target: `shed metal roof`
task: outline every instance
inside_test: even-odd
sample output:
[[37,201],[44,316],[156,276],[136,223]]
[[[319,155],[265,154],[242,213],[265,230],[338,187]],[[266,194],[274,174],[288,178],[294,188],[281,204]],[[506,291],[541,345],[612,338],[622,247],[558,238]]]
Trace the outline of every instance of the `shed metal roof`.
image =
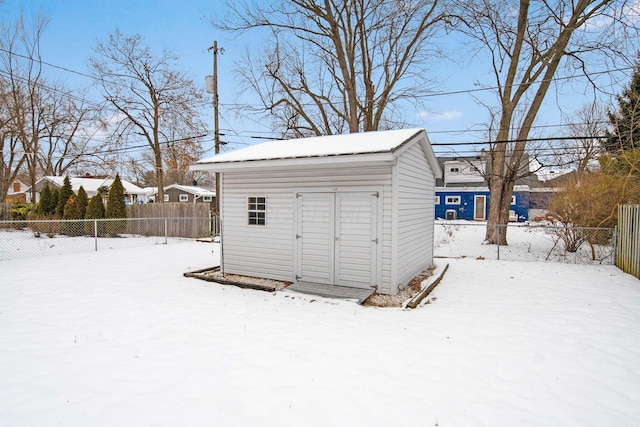
[[[369,155],[392,154],[408,142],[422,133],[425,137],[425,142],[429,143],[424,129],[420,128],[356,133],[285,140],[273,140],[200,160],[191,166],[191,170],[223,170],[232,167],[241,167],[245,162],[272,164],[276,161],[301,159],[324,158],[334,158],[340,156],[364,156]],[[439,170],[435,157],[429,145],[429,162]],[[380,155],[375,159],[381,159]]]

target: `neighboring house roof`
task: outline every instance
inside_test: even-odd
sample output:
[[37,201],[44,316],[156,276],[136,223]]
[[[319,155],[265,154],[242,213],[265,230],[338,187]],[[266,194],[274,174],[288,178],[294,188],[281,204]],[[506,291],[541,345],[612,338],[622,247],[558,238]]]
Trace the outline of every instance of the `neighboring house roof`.
[[575,173],[575,170],[565,169],[542,168],[534,173],[538,176],[540,181],[547,183],[556,180],[562,176],[567,175],[571,173]]
[[[189,186],[176,184],[173,184],[165,187],[165,191],[172,189],[177,189],[194,195],[198,197],[207,196],[215,197],[216,192],[202,187],[193,186]],[[157,188],[156,191],[157,193]]]
[[[87,193],[96,194],[101,187],[110,187],[114,180],[111,178],[84,178],[68,177],[73,191],[77,192],[81,185]],[[125,193],[141,195],[147,194],[143,189],[125,180],[121,180]],[[46,181],[58,187],[63,187],[65,177],[59,176],[44,176],[37,181],[36,185],[43,181]]]
[[[486,179],[482,179],[482,181],[475,180],[471,180],[468,182],[462,182],[458,181],[454,182],[445,182],[444,169],[445,162],[459,161],[472,163],[480,161],[485,162],[488,169],[491,167],[488,156],[480,154],[475,156],[441,157],[436,158],[444,173],[436,178],[436,187],[486,187],[487,185]],[[528,186],[533,187],[540,186],[539,176],[532,172],[531,174],[518,179],[516,183],[517,186]],[[530,171],[530,162],[528,154],[525,153],[522,158],[522,162],[520,168],[520,174],[525,176],[525,171]]]
[[375,160],[384,161],[390,161],[396,158],[398,153],[404,145],[415,138],[424,137],[422,147],[435,176],[441,175],[441,171],[430,145],[425,130],[420,128],[410,129],[355,133],[340,135],[334,135],[286,140],[279,140],[267,142],[200,160],[191,166],[191,170],[215,170],[219,171],[249,167],[268,167],[275,164],[284,166],[292,163],[301,164],[313,164],[317,163],[360,160],[367,161]]

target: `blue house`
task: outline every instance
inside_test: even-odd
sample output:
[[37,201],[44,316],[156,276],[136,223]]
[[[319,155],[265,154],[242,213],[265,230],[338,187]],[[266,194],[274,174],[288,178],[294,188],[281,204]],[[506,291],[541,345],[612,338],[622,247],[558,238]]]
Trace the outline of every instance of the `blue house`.
[[[485,178],[489,168],[487,159],[482,156],[476,157],[443,157],[437,158],[444,175],[436,180],[435,197],[435,217],[442,219],[462,219],[474,221],[482,221],[487,219],[489,208],[491,202],[488,187]],[[528,220],[531,200],[531,186],[536,187],[537,177],[531,176],[518,181],[514,189],[510,210],[510,221],[522,222]],[[525,159],[523,167],[528,168],[528,159]]]

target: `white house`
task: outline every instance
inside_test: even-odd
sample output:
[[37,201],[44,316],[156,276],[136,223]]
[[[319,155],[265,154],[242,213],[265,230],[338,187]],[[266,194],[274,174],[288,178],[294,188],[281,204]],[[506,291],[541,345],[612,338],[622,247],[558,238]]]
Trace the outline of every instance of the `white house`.
[[221,192],[222,249],[221,266],[222,272],[296,282],[306,282],[362,288],[375,287],[379,293],[394,294],[420,272],[433,264],[434,180],[441,172],[424,129],[408,129],[268,142],[200,160],[191,169],[220,172]]
[[[70,184],[75,194],[82,185],[89,199],[99,192],[106,193],[115,179],[109,178],[69,177]],[[134,184],[121,179],[127,201],[134,204],[146,202],[147,192]],[[62,188],[64,181],[64,176],[45,176],[36,181],[36,195],[35,202],[39,201],[40,192],[47,184],[52,188]],[[31,196],[31,187],[27,191],[29,199]]]

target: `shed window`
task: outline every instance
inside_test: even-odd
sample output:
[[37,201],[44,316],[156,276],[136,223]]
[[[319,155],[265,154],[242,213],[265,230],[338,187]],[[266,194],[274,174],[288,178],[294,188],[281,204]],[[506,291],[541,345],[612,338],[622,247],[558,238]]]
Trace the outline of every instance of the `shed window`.
[[203,196],[203,202],[212,202],[212,196]]
[[435,196],[435,205],[439,205],[440,203],[440,196]]
[[188,202],[188,198],[189,199],[187,194],[180,194],[179,197],[179,201],[182,202]]
[[263,226],[266,225],[266,197],[248,197],[248,225],[259,225]]
[[164,194],[164,202],[169,202],[169,196],[168,194]]
[[511,205],[516,205],[516,196],[514,195],[512,195],[511,201]]
[[459,205],[461,202],[461,197],[459,196],[447,196],[446,199],[446,204],[449,204],[454,205],[452,204]]
[[459,167],[451,167],[450,169],[450,173],[459,173],[460,171]]

